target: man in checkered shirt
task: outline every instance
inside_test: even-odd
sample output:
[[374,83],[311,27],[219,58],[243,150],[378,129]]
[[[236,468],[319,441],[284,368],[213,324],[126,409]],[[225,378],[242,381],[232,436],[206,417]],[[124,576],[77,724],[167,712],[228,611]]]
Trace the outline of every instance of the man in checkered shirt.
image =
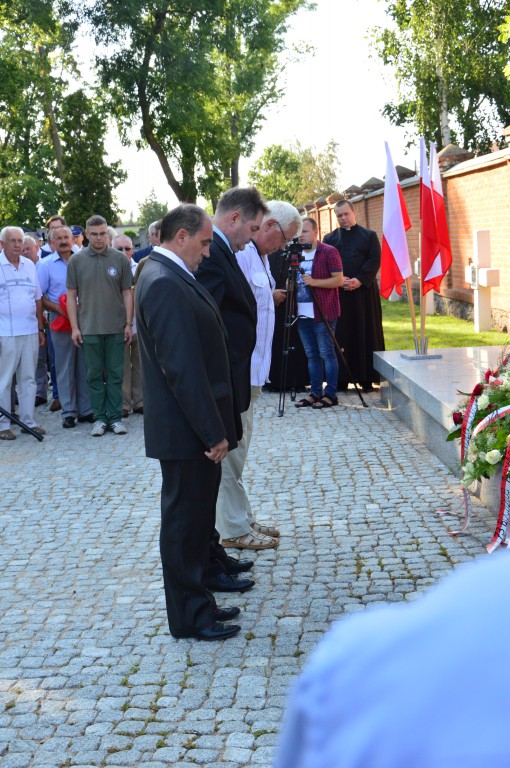
[[[310,394],[296,403],[296,407],[328,408],[338,404],[337,396],[338,362],[333,339],[336,323],[340,315],[340,305],[338,288],[343,285],[343,268],[341,258],[337,248],[318,242],[318,229],[316,221],[311,218],[305,218],[301,235],[299,241],[310,246],[303,254],[305,259],[301,264],[301,269],[296,282],[296,296],[299,334],[307,357],[311,383]],[[324,379],[327,385],[323,391]]]

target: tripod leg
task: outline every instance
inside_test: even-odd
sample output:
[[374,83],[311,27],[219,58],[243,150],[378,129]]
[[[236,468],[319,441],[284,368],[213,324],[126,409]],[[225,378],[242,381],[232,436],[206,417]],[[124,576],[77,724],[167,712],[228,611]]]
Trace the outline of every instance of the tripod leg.
[[8,418],[16,424],[27,431],[39,441],[42,442],[43,440],[43,436],[39,434],[23,422],[15,415],[0,407],[0,414]]
[[[328,322],[323,313],[315,295],[314,289],[310,286],[308,286],[315,306],[318,310],[322,320],[324,322],[327,329],[338,352],[344,366],[351,381],[353,381],[355,389],[363,406],[367,409],[368,405],[364,400],[360,390],[352,375],[350,368],[344,355],[344,351],[340,346]],[[304,272],[300,267],[300,271],[304,274]]]
[[[285,407],[285,401],[287,378],[289,356],[292,349],[290,342],[293,319],[294,293],[295,291],[295,270],[290,269],[287,284],[287,293],[285,305],[285,317],[281,369],[278,416],[283,416]],[[291,400],[295,400],[296,396],[296,392],[294,387],[293,398],[291,394]]]

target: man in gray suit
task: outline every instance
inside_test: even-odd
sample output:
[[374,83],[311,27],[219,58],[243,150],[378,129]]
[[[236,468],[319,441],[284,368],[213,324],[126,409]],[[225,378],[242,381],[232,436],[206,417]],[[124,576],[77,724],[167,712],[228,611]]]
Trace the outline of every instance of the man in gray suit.
[[238,633],[241,627],[223,623],[239,614],[238,607],[219,609],[212,594],[206,587],[211,540],[214,530],[216,501],[221,475],[221,462],[229,450],[236,447],[242,432],[240,417],[234,402],[231,373],[224,326],[216,303],[193,275],[203,258],[207,258],[213,235],[211,222],[203,210],[194,205],[180,205],[163,218],[161,230],[161,244],[152,251],[140,276],[136,291],[136,313],[143,378],[145,443],[147,457],[160,459],[162,477],[160,546],[169,626],[173,637],[192,637],[205,640],[225,639]]

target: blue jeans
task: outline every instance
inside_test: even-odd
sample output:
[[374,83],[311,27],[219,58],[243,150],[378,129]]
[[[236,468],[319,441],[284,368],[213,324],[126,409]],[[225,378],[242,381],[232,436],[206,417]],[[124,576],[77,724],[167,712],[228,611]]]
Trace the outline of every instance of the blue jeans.
[[[323,382],[325,373],[326,387],[323,395],[330,397],[336,397],[338,374],[338,362],[334,343],[328,331],[324,322],[316,322],[311,318],[299,318],[298,323],[299,334],[308,360],[308,365],[311,383],[311,393],[317,397],[321,397],[323,393]],[[334,335],[336,321],[329,321],[329,326]]]

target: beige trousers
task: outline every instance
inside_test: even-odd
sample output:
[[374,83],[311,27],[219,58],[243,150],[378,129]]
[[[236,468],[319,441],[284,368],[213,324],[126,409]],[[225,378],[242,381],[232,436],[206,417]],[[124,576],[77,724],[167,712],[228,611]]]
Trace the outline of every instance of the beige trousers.
[[253,428],[253,403],[260,397],[261,387],[251,387],[251,401],[248,410],[241,414],[243,429],[243,436],[236,449],[230,451],[222,462],[222,476],[216,508],[216,527],[222,539],[236,538],[249,533],[254,519],[250,503],[243,484],[242,475],[247,456]]

